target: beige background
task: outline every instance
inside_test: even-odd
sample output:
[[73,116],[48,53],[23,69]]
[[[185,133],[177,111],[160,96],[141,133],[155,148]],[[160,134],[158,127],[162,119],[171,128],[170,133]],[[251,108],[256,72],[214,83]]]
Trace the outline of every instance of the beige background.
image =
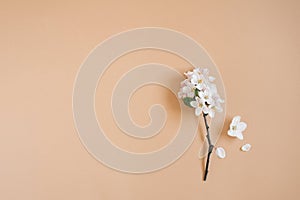
[[[0,7],[0,155],[0,199],[46,200],[51,199],[104,199],[143,200],[162,199],[226,199],[298,199],[300,182],[299,139],[300,84],[299,1],[254,0],[245,1],[140,1],[6,1],[0,0]],[[226,147],[228,157],[222,161],[213,155],[210,174],[206,183],[202,181],[202,160],[196,159],[200,143],[200,135],[182,158],[169,167],[154,173],[139,175],[126,174],[109,169],[90,156],[80,142],[74,127],[71,108],[73,83],[80,65],[88,54],[97,44],[113,34],[133,28],[145,26],[156,26],[174,29],[189,35],[205,47],[220,69],[225,84],[227,95],[227,115],[229,120],[238,113],[250,125],[245,134],[245,141],[234,140],[223,134],[217,144]],[[109,93],[114,81],[134,65],[150,61],[168,64],[182,72],[191,68],[184,61],[173,55],[156,51],[142,51],[125,56],[111,66],[101,81],[97,91],[96,106],[99,119],[103,119],[110,138],[118,145],[128,150],[140,152],[156,149],[167,143],[174,135],[179,117],[172,114],[172,108],[178,109],[176,98],[165,89],[153,86],[144,87],[133,96],[130,110],[137,123],[146,124],[149,119],[146,113],[149,106],[156,102],[164,103],[169,113],[167,125],[160,135],[149,140],[138,141],[128,137],[117,130],[111,118],[111,111],[104,106],[110,99]],[[254,146],[250,153],[241,153],[238,148],[245,142],[250,142]],[[157,91],[157,95],[151,98],[150,91]]]

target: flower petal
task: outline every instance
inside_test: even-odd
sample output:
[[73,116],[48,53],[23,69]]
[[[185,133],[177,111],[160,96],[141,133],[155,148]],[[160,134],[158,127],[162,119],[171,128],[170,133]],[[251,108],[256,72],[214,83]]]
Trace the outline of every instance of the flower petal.
[[236,131],[236,137],[241,140],[243,140],[243,136],[242,132],[238,131]]
[[241,132],[245,130],[247,128],[247,124],[244,122],[240,122],[237,126],[237,130],[241,131]]
[[191,88],[187,86],[184,86],[182,89],[183,92],[186,93],[190,92],[191,90]]
[[217,150],[215,152],[218,157],[222,159],[226,157],[226,153],[224,149],[225,148],[219,147],[215,149]]
[[231,125],[233,126],[237,126],[240,121],[241,117],[239,116],[235,116],[232,120]]
[[242,151],[246,152],[250,151],[251,147],[251,145],[250,144],[246,144],[242,146],[241,149]]
[[203,74],[207,75],[209,72],[210,71],[206,68],[203,68],[202,71]]
[[205,96],[203,91],[199,91],[201,92],[198,92],[198,96],[202,99],[204,99]]
[[194,77],[191,78],[191,83],[193,84],[197,84],[198,82],[198,80]]
[[203,105],[203,112],[206,114],[210,113],[209,112],[209,108],[205,105]]
[[192,107],[197,108],[198,105],[197,101],[191,101],[190,104]]
[[200,115],[202,111],[202,109],[198,107],[195,109],[195,114],[196,116],[200,116]]
[[215,115],[215,111],[212,109],[210,109],[208,113],[208,115],[212,118],[214,118]]
[[210,82],[213,82],[216,78],[212,76],[208,76],[210,77],[208,78]]
[[203,88],[203,84],[196,84],[196,88],[199,90],[202,90]]
[[235,131],[231,130],[228,130],[227,134],[232,137],[236,137],[236,135]]

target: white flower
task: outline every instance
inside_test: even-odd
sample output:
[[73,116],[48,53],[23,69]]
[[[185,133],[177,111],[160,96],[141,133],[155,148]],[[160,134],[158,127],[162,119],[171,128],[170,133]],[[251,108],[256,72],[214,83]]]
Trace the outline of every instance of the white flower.
[[238,139],[243,140],[243,136],[242,132],[247,128],[247,124],[244,122],[242,122],[240,121],[241,117],[239,116],[235,116],[232,121],[230,125],[230,129],[228,131],[228,135],[233,137],[237,137]]
[[226,153],[224,148],[220,147],[219,147],[217,148],[216,148],[215,152],[218,157],[222,159],[226,157]]
[[223,110],[222,105],[220,104],[224,103],[224,100],[220,98],[219,94],[217,93],[213,93],[211,99],[212,97],[213,103],[212,105],[216,108],[214,109],[218,112],[222,112]]
[[215,99],[213,99],[211,103],[208,107],[208,110],[205,110],[204,113],[209,115],[212,119],[214,117],[216,112],[222,112],[223,110],[222,105],[221,107],[221,103],[225,102],[220,100],[222,99],[213,100]]
[[183,74],[189,79],[191,79],[191,76],[195,73],[195,69],[192,71],[188,71]]
[[210,110],[209,112],[211,117],[213,117],[216,111],[217,112],[222,112],[223,110],[222,105],[220,104],[224,103],[224,100],[220,98],[219,94],[218,93],[216,85],[212,83],[209,83],[208,85],[208,89],[205,91],[208,91],[209,94],[203,97],[206,99],[210,99],[205,101],[209,104],[209,108]]
[[224,100],[222,99],[221,98],[219,95],[216,85],[212,83],[209,84],[209,89],[211,93],[211,96],[215,103],[216,104],[224,103]]
[[207,114],[212,118],[214,117],[215,111],[209,106],[206,105],[205,100],[201,99],[203,98],[196,97],[194,102],[193,100],[192,102],[191,100],[190,105],[195,108],[195,114],[196,116],[200,116],[201,113]]
[[196,68],[196,69],[198,72],[199,73],[203,75],[204,77],[205,82],[206,80],[206,84],[210,83],[208,82],[213,82],[215,79],[215,77],[211,76],[209,76],[209,70],[206,68]]
[[194,71],[189,71],[185,73],[185,74],[190,81],[194,86],[196,88],[199,90],[205,89],[207,85],[215,80],[215,78],[211,76],[209,76],[209,70],[206,68],[196,68],[192,70]]
[[198,94],[199,97],[208,104],[211,104],[213,101],[211,91],[210,93],[209,89],[204,89],[206,90],[199,91]]
[[195,101],[191,101],[190,104],[191,106],[195,108],[195,114],[196,116],[200,116],[200,115],[203,111],[208,109],[204,101],[202,101],[204,100],[198,97],[197,98],[196,96]]
[[201,90],[205,88],[205,82],[206,82],[203,75],[198,73],[194,73],[191,77],[191,83],[194,84],[195,87],[199,90]]
[[251,145],[250,144],[246,144],[242,146],[241,149],[242,151],[246,152],[250,151],[251,147]]
[[203,113],[206,114],[208,114],[212,119],[215,115],[215,111],[216,111],[214,106],[213,105],[209,105],[204,108],[203,109]]

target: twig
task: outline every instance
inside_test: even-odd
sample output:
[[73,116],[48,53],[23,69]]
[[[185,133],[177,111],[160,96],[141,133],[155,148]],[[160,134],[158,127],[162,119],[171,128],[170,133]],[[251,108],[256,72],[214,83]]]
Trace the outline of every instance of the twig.
[[206,137],[209,145],[207,158],[205,170],[204,177],[204,181],[206,181],[208,172],[210,157],[213,150],[214,146],[211,142],[209,131],[209,128],[206,117],[208,115],[203,113],[203,116],[206,128]]

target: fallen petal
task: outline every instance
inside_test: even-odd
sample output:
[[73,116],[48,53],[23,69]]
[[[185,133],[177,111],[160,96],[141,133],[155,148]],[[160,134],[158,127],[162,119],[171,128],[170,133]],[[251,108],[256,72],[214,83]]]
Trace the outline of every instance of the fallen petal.
[[250,144],[246,144],[242,146],[241,149],[242,151],[246,152],[250,151],[251,147],[251,145]]
[[228,130],[227,134],[232,137],[236,137],[236,135],[235,131],[231,130]]
[[230,127],[235,126],[237,126],[239,124],[241,117],[239,116],[235,116],[232,120],[231,125],[230,123]]
[[236,136],[239,140],[243,140],[243,136],[242,132],[238,131],[236,131]]
[[247,127],[247,124],[245,122],[241,122],[237,125],[237,129],[240,131],[244,131]]
[[226,157],[226,153],[224,149],[225,148],[219,147],[215,149],[217,150],[215,151],[217,156],[222,159]]

